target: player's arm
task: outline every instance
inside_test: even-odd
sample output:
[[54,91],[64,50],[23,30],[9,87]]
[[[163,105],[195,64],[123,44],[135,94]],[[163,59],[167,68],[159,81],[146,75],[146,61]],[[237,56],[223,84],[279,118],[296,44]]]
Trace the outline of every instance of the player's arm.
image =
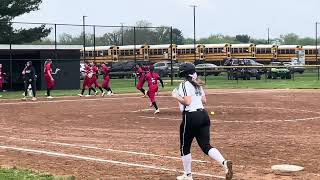
[[201,99],[203,104],[206,104],[207,103],[207,99],[204,91],[202,86],[199,88],[201,88],[202,98]]
[[185,85],[184,83],[180,85],[179,90],[179,92],[177,89],[173,90],[172,94],[172,98],[173,97],[179,101],[177,102],[179,102],[185,106],[189,106],[191,104],[192,96],[191,98],[191,93],[187,91],[186,87],[185,89]]
[[159,79],[158,79],[160,82],[162,86],[162,88],[164,88],[164,84],[162,79],[159,77]]

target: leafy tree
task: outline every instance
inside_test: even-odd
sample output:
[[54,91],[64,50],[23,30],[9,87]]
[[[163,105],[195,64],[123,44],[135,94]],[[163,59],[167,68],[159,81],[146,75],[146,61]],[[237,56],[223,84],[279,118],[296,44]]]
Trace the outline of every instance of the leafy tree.
[[46,29],[44,25],[28,29],[21,28],[19,29],[14,29],[12,25],[11,21],[16,17],[39,9],[39,6],[42,2],[42,0],[2,0],[0,4],[0,43],[4,43],[6,44],[11,43],[30,43],[34,41],[40,40],[42,38],[47,37],[51,30],[52,29]]
[[288,33],[290,34],[281,35],[280,38],[282,39],[283,43],[283,44],[290,45],[294,45],[299,43],[299,36],[293,33]]
[[250,41],[250,36],[246,35],[236,35],[236,37],[235,37],[237,41],[239,41],[241,43],[249,43]]

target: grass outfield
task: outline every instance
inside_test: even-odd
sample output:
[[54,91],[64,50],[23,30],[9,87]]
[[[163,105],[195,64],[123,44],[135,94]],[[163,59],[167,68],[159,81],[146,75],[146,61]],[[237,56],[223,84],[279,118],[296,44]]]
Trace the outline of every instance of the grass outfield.
[[[207,77],[207,83],[206,87],[213,89],[244,89],[248,88],[253,89],[306,89],[316,89],[320,88],[320,81],[315,73],[304,73],[303,75],[295,74],[294,79],[285,80],[277,79],[265,79],[265,76],[263,75],[261,80],[256,80],[253,78],[250,80],[227,80],[226,76],[223,75],[219,76],[211,76]],[[112,79],[110,84],[112,89],[116,94],[127,93],[137,93],[134,83],[134,79]],[[53,90],[52,95],[57,97],[62,96],[76,96],[80,93],[80,89],[75,90]],[[22,97],[22,91],[14,92],[4,92],[0,93],[0,95],[3,95],[2,99],[17,99]],[[180,79],[175,78],[173,87],[170,84],[170,79],[165,79],[165,87],[163,90],[160,86],[159,91],[170,91],[179,85]],[[37,97],[45,97],[45,91],[37,91]],[[201,78],[204,80],[204,77]]]
[[73,180],[76,178],[74,177],[56,177],[52,175],[48,174],[42,174],[27,170],[21,170],[14,168],[1,168],[0,171],[0,180]]

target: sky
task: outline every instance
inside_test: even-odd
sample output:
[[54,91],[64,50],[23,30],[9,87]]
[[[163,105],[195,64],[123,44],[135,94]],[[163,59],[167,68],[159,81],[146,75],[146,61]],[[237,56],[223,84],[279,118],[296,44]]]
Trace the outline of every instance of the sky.
[[[307,0],[303,1],[299,0],[43,0],[39,10],[17,17],[14,21],[61,23],[82,24],[82,15],[89,16],[85,19],[87,24],[112,25],[120,25],[121,22],[127,25],[134,25],[137,21],[144,20],[150,22],[155,26],[163,25],[175,27],[181,29],[185,37],[193,37],[193,11],[190,5],[195,4],[199,7],[196,8],[196,33],[197,39],[208,36],[212,34],[235,35],[240,34],[247,34],[255,38],[267,38],[267,29],[270,28],[270,38],[277,38],[282,34],[291,33],[295,33],[303,37],[315,37],[315,22],[320,20],[320,14],[319,10],[320,4],[320,0]],[[58,29],[59,33],[63,31],[70,32],[79,30],[65,29]]]

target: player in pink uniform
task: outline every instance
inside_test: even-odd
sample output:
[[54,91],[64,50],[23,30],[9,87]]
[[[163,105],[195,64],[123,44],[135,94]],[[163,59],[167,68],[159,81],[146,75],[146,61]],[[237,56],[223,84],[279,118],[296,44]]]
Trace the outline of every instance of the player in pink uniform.
[[[113,93],[111,89],[109,83],[110,85],[110,77],[109,75],[110,71],[106,64],[102,64],[101,67],[101,71],[103,75],[104,79],[102,86],[106,91],[107,89],[108,94],[107,92],[107,95],[111,96]],[[105,93],[103,91],[102,95],[103,97]]]
[[143,88],[145,81],[145,73],[142,68],[142,67],[137,64],[136,67],[136,74],[138,78],[138,82],[136,86],[136,87],[143,95],[144,98],[146,96],[146,92],[144,88]]
[[90,63],[91,69],[92,77],[90,78],[89,91],[89,96],[91,92],[92,89],[94,91],[95,95],[97,94],[96,90],[93,87],[94,84],[95,88],[99,88],[102,94],[104,93],[104,92],[101,86],[99,85],[98,80],[99,70],[95,63]]
[[85,75],[83,83],[82,88],[81,94],[77,94],[81,97],[85,94],[84,93],[86,86],[89,90],[89,91],[89,95],[91,91],[90,90],[92,88],[91,85],[92,85],[90,80],[91,80],[93,73],[91,72],[91,68],[89,64],[86,61],[84,71],[85,71]]
[[156,114],[158,114],[160,111],[155,100],[156,93],[158,92],[158,81],[160,81],[163,89],[164,85],[162,80],[159,75],[159,74],[154,72],[154,67],[152,66],[150,66],[150,72],[146,74],[145,79],[148,83],[149,90],[148,90],[147,94],[151,102],[151,106],[152,106],[157,110],[153,113]]
[[54,98],[51,95],[51,90],[53,89],[54,85],[54,79],[52,75],[53,75],[53,72],[51,67],[52,61],[53,60],[49,59],[45,62],[44,70],[44,74],[45,80],[47,84],[47,92],[46,94],[48,99]]

